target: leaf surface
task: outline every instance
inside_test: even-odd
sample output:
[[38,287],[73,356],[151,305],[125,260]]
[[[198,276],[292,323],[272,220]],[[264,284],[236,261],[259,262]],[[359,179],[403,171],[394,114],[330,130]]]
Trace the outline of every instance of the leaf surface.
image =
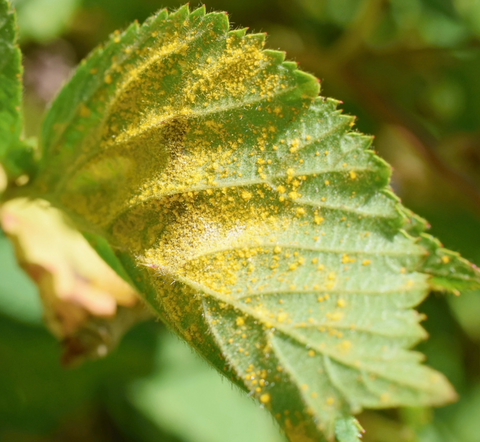
[[[78,68],[49,111],[42,130],[42,163],[32,193],[67,212],[97,250],[123,278],[132,281],[156,313],[214,366],[270,410],[292,441],[333,440],[336,422],[365,407],[380,408],[400,405],[440,405],[455,399],[455,392],[443,375],[421,364],[423,355],[407,350],[426,336],[419,323],[423,319],[414,309],[430,291],[432,275],[446,274],[438,243],[423,235],[424,225],[404,209],[389,188],[390,167],[371,151],[371,138],[352,131],[354,118],[342,115],[335,100],[318,97],[319,83],[313,76],[297,70],[296,63],[284,61],[284,53],[264,50],[264,34],[246,34],[245,30],[231,30],[225,13],[206,14],[203,8],[190,12],[186,6],[170,14],[163,10],[143,25],[133,24],[123,33],[116,33]],[[479,272],[455,255],[456,274],[466,274],[470,285],[479,284]],[[450,289],[462,288],[454,278],[449,278]],[[433,276],[439,286],[446,281]]]
[[21,53],[17,43],[17,31],[15,14],[8,0],[0,0],[0,161],[9,176],[14,177],[21,175],[24,170],[31,170],[33,166],[33,156],[32,141],[27,142],[20,139],[23,122],[21,111],[22,89],[22,79],[23,69],[21,63]]
[[8,0],[1,0],[0,3],[0,141],[0,158],[3,158],[8,148],[18,140],[21,128],[21,120],[19,108],[21,101],[21,89],[22,85],[21,80],[22,71],[21,64],[21,54],[19,49],[16,45],[17,34],[16,29],[15,16]]
[[335,426],[335,434],[338,442],[356,442],[361,441],[362,435],[365,431],[361,426],[357,420],[353,418],[346,418],[342,419],[337,419]]

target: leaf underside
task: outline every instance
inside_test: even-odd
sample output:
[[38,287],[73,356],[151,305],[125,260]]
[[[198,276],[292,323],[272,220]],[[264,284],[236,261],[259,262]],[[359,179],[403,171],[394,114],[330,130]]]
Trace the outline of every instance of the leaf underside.
[[412,309],[425,298],[432,286],[452,290],[475,287],[480,275],[471,265],[424,233],[426,223],[402,207],[389,188],[390,167],[371,151],[371,138],[352,131],[353,119],[337,109],[338,102],[318,97],[319,83],[313,76],[297,70],[296,63],[285,62],[283,53],[263,49],[265,35],[230,29],[227,15],[182,7],[174,13],[160,12],[142,25],[133,24],[123,33],[116,33],[81,65],[50,108],[42,130],[42,159],[32,192],[67,212],[104,259],[125,279],[137,287],[160,317],[214,366],[270,410],[292,441],[333,440],[336,421],[366,408],[380,408],[403,405],[439,405],[455,399],[455,393],[444,376],[421,364],[422,355],[408,350],[426,335],[419,323],[423,317]]

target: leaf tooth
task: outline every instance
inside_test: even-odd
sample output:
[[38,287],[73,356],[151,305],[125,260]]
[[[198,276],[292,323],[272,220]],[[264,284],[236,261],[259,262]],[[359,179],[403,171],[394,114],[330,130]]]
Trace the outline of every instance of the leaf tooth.
[[207,14],[206,13],[205,18],[210,18],[217,28],[218,27],[217,31],[220,32],[226,32],[229,30],[230,26],[229,17],[228,19],[228,14],[224,12],[212,12]]
[[245,36],[249,28],[247,27],[239,29],[231,30],[228,33],[229,36],[232,36],[237,38],[241,38]]
[[410,210],[406,208],[402,207],[402,208],[407,219],[403,229],[413,236],[418,236],[429,228],[429,225],[427,221],[421,217],[415,214]]
[[170,19],[174,20],[185,20],[190,14],[189,5],[188,3],[181,6],[176,10],[174,12],[170,13]]
[[335,99],[330,97],[323,97],[323,100],[328,104],[332,106],[333,106],[334,109],[339,110],[342,114],[343,112],[343,111],[338,109],[338,106],[344,103],[340,100]]
[[265,37],[266,39],[265,33],[247,33],[244,38],[244,40],[253,45],[255,45],[260,48],[264,46],[265,42]]
[[145,20],[145,21],[142,25],[142,30],[144,29],[149,31],[150,33],[153,29],[153,27],[161,25],[168,17],[169,15],[167,8],[163,8],[153,15]]
[[204,17],[206,13],[206,9],[205,5],[201,5],[200,7],[195,10],[191,12],[190,16],[193,17]]
[[266,55],[276,64],[282,64],[285,60],[286,53],[284,51],[280,51],[267,49],[262,52]]
[[298,69],[298,65],[295,62],[291,61],[284,61],[282,64],[283,67],[290,72],[296,71]]
[[298,85],[298,89],[302,91],[302,98],[316,98],[320,92],[320,83],[318,82],[316,77],[311,74],[305,72],[297,69],[294,72],[294,77]]

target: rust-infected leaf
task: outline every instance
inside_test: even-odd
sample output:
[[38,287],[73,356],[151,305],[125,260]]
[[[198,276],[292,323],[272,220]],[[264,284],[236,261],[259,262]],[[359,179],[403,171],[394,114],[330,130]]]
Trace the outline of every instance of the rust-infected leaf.
[[[450,255],[434,242],[425,247],[424,225],[402,206],[389,187],[391,168],[371,151],[371,138],[352,131],[353,118],[340,114],[336,101],[318,97],[319,85],[314,77],[302,72],[281,53],[263,49],[264,35],[230,30],[227,15],[183,8],[170,15],[164,10],[141,25],[133,24],[123,33],[117,33],[82,64],[51,107],[42,129],[42,157],[39,172],[30,192],[66,212],[113,269],[136,288],[164,321],[214,366],[271,411],[292,442],[334,440],[336,423],[363,409],[410,405],[440,405],[456,399],[455,392],[444,376],[421,364],[422,355],[408,350],[426,335],[419,322],[424,318],[412,309],[426,297],[432,285],[432,253],[439,253],[440,262],[435,261],[435,274],[449,275],[440,267]],[[458,257],[455,268],[468,279],[469,287],[480,284],[479,272]]]

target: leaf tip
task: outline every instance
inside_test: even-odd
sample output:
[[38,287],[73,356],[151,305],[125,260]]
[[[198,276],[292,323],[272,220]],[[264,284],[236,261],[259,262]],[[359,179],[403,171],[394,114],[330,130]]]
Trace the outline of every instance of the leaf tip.
[[337,442],[355,442],[360,440],[365,433],[365,429],[360,425],[359,421],[355,418],[351,416],[347,418],[340,418],[336,419],[335,424],[335,434]]

